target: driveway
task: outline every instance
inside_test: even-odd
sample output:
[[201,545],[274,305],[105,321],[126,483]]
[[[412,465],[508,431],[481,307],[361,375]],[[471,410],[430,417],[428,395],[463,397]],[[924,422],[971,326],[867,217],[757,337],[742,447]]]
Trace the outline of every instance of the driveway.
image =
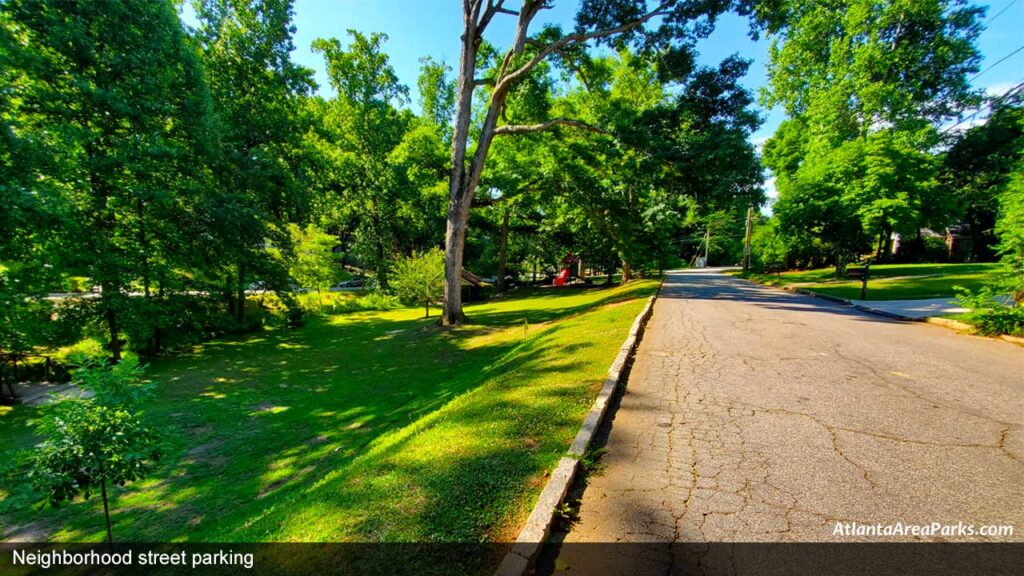
[[[932,325],[891,320],[818,299],[759,286],[709,270],[669,273],[610,428],[601,472],[591,478],[583,494],[578,521],[564,542],[816,542],[900,540],[1024,540],[1024,348],[1007,342],[963,335]],[[1014,535],[990,538],[959,535],[901,536],[844,536],[834,534],[838,522],[867,525],[892,524],[1013,525]],[[562,546],[557,566],[583,574],[594,548]],[[647,562],[672,563],[668,555]]]

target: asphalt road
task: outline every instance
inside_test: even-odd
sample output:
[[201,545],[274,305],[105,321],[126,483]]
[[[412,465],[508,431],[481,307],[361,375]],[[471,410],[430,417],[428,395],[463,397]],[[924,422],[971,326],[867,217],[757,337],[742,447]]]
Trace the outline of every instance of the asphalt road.
[[[613,418],[600,473],[591,477],[583,495],[578,521],[564,542],[743,542],[925,540],[1024,540],[1024,348],[1004,341],[960,335],[938,326],[891,320],[815,298],[766,288],[708,270],[669,273],[631,371],[628,387]],[[922,524],[1013,525],[1014,535],[991,538],[956,536],[840,536],[833,533],[841,522]],[[558,566],[585,574],[592,548],[563,546]],[[644,559],[656,568],[671,558]]]

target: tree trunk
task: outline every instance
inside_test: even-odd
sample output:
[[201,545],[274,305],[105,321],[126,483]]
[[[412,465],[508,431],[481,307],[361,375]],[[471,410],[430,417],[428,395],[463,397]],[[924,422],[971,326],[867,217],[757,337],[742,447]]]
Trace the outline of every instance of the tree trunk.
[[430,302],[428,301],[426,302],[425,303],[425,318],[429,318],[430,316]]
[[[105,314],[110,335],[110,345],[111,359],[116,363],[120,361],[122,348],[119,333],[119,326],[116,312],[113,307],[113,304],[108,300]],[[109,291],[114,292],[113,284],[108,283],[102,287],[105,294]]]
[[624,260],[622,266],[622,277],[621,284],[625,284],[632,280],[632,271],[629,263]]
[[505,206],[503,212],[500,237],[499,254],[498,269],[497,288],[498,292],[504,292],[506,288],[506,282],[505,278],[506,274],[507,256],[507,243],[509,231],[509,208]]
[[99,468],[101,479],[101,492],[103,503],[107,534],[109,544],[113,544],[112,531],[111,526],[109,509],[105,478],[104,475],[102,462],[101,461]]
[[480,42],[477,27],[480,3],[464,3],[464,29],[461,38],[461,49],[456,101],[456,119],[453,133],[449,180],[449,202],[446,227],[445,248],[445,281],[441,325],[457,325],[465,320],[461,298],[461,275],[463,260],[464,240],[468,217],[468,208],[464,213],[463,204],[470,204],[466,197],[469,188],[466,184],[467,173],[466,160],[473,104],[474,79],[476,68],[476,57]]
[[234,317],[236,314],[234,292],[232,285],[233,282],[230,273],[226,275],[225,282],[225,297],[227,304],[229,316]]
[[[162,347],[162,330],[160,322],[157,322],[154,328],[154,354],[159,354]],[[161,305],[164,305],[165,289],[165,279],[162,271],[158,273],[158,282],[157,297]]]
[[373,216],[376,253],[376,268],[375,275],[377,282],[378,288],[382,290],[387,290],[388,286],[388,272],[386,262],[386,249],[384,244],[383,231],[383,225],[380,217],[377,211],[376,202],[371,202],[371,211]]
[[245,277],[243,264],[239,263],[238,267],[237,282],[237,298],[238,302],[237,313],[237,318],[239,325],[244,325],[245,320],[246,304],[245,284],[244,283]]
[[463,205],[461,197],[456,198],[454,192],[449,202],[449,211],[446,230],[445,249],[445,266],[444,305],[441,320],[441,325],[452,326],[464,322],[466,318],[462,310],[461,285],[461,277],[464,249],[464,241],[467,222],[462,215]]

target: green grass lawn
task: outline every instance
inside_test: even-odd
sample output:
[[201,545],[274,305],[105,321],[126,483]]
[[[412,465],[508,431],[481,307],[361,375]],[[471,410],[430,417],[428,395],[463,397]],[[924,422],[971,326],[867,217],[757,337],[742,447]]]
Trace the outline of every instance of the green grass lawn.
[[[954,285],[976,290],[988,282],[1001,269],[998,263],[977,264],[928,264],[882,265],[871,266],[867,295],[867,300],[894,300],[951,297],[955,294]],[[850,299],[860,299],[861,280],[837,280],[834,276],[834,268],[785,272],[780,275],[751,275],[751,279],[770,285],[783,286],[794,286],[829,295]]]
[[[208,343],[185,355],[153,362],[146,374],[160,385],[146,412],[149,422],[163,434],[165,456],[147,480],[112,492],[114,538],[124,541],[403,541],[452,542],[511,541],[532,507],[550,469],[569,446],[633,320],[658,282],[644,280],[609,289],[523,291],[523,295],[466,307],[474,325],[442,331],[418,309],[356,313],[313,319],[302,329],[271,331]],[[58,541],[98,541],[105,537],[100,499],[78,501],[55,511],[44,506],[15,463],[36,441],[26,423],[38,413],[33,407],[18,406],[0,410],[0,436],[4,439],[0,477],[0,534]]]

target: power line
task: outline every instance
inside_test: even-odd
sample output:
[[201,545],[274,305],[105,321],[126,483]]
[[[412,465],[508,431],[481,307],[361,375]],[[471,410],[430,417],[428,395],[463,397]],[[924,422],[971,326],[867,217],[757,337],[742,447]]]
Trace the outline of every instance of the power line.
[[996,14],[987,20],[986,25],[986,31],[990,25],[1011,7],[1015,4],[1017,0],[1011,0],[1005,7]]
[[972,82],[979,77],[986,73],[992,69],[996,66],[1008,59],[1024,49],[1024,45],[1022,45],[1009,54],[1005,56],[991,65],[968,80],[968,84]]
[[971,120],[984,111],[993,108],[1004,100],[1011,96],[1016,92],[1020,92],[1021,88],[1024,87],[1024,82],[1022,82],[1004,92],[1000,97],[995,99],[987,105],[980,108],[974,113],[953,125],[948,127],[940,132],[940,136],[946,133],[960,125]]

